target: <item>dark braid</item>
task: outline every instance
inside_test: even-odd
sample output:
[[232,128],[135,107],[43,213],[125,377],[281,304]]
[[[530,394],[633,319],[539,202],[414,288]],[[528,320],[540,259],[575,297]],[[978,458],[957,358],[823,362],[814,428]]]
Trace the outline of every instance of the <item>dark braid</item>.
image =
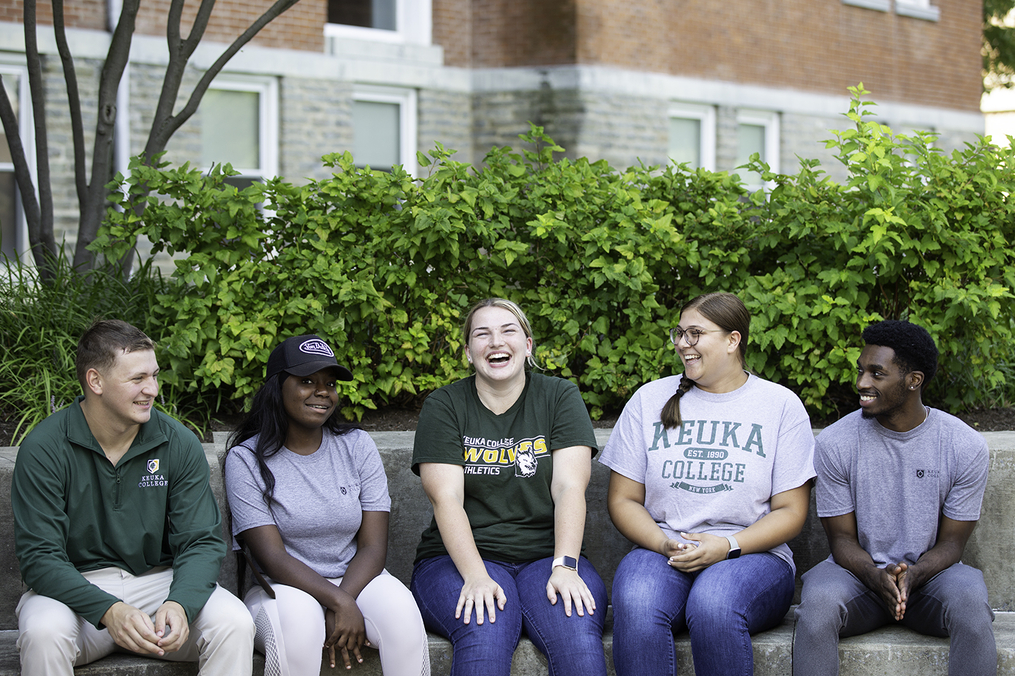
[[680,400],[696,383],[692,380],[686,377],[682,377],[676,392],[670,398],[663,407],[661,415],[661,420],[665,429],[670,429],[679,427],[682,423],[680,415]]

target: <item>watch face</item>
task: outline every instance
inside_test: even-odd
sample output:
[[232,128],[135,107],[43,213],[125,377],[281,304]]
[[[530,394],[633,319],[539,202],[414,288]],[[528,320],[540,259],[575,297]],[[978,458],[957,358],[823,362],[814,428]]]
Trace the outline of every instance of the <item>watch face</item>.
[[729,550],[727,555],[727,559],[735,559],[739,557],[741,553],[741,549],[739,548]]
[[577,570],[577,561],[574,557],[563,556],[563,565],[568,568],[575,570]]

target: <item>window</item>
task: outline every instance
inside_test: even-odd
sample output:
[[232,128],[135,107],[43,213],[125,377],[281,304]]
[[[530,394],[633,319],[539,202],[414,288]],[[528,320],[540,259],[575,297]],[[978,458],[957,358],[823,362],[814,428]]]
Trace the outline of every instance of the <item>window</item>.
[[[22,210],[18,185],[15,179],[12,155],[0,123],[0,250],[5,257],[12,258],[16,255],[26,253],[28,246],[27,227]],[[19,130],[25,150],[30,172],[34,173],[34,138],[31,125],[31,106],[28,84],[27,70],[21,66],[0,63],[0,74],[3,78],[3,85],[21,127]]]
[[897,14],[922,19],[933,21],[939,21],[940,17],[940,9],[936,7],[931,6],[930,0],[895,0],[895,10]]
[[[762,162],[767,162],[772,172],[779,172],[779,151],[780,147],[779,134],[779,113],[760,111],[740,111],[737,116],[737,155],[735,166],[741,166],[749,162],[752,155],[758,153]],[[753,191],[764,187],[760,175],[756,172],[740,169],[738,172],[747,188]]]
[[242,78],[231,76],[216,79],[206,93],[198,110],[201,134],[201,166],[207,170],[214,164],[231,164],[240,174],[231,178],[228,182],[241,188],[255,181],[275,176],[278,172],[278,137],[277,82],[273,79]]
[[[328,22],[323,30],[330,43],[337,39],[352,39],[408,43],[430,45],[432,41],[432,0],[328,0]],[[329,46],[329,53],[335,52],[333,46]]]
[[890,11],[890,0],[842,0],[843,4],[860,7],[868,9],[872,9],[877,11],[888,12]]
[[669,138],[668,157],[678,164],[688,163],[693,168],[715,169],[715,138],[716,134],[715,109],[710,106],[699,106],[680,104],[672,104],[669,111]]
[[381,87],[363,87],[354,90],[352,117],[353,127],[353,156],[357,166],[369,166],[375,169],[388,170],[395,165],[402,165],[409,174],[416,175],[416,90]]

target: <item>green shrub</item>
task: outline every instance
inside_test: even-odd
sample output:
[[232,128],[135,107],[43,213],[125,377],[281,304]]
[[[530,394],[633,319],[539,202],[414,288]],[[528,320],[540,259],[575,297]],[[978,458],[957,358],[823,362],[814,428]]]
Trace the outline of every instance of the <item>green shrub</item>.
[[[0,267],[0,374],[0,414],[15,422],[13,434],[15,445],[36,424],[53,412],[71,403],[82,391],[74,370],[77,342],[84,330],[96,319],[122,319],[140,328],[156,340],[162,332],[149,310],[157,303],[156,297],[167,292],[166,283],[148,261],[130,280],[124,280],[115,265],[98,266],[84,274],[77,273],[63,253],[54,264],[54,279],[42,282],[37,267],[17,259],[5,259]],[[201,416],[180,401],[172,388],[162,387],[156,406],[199,427]],[[156,352],[162,358],[160,344]]]
[[347,388],[349,416],[383,404],[406,403],[467,373],[459,332],[463,313],[475,300],[496,294],[514,299],[531,315],[538,357],[547,370],[577,381],[594,416],[623,404],[637,386],[680,368],[665,335],[686,299],[705,291],[727,290],[742,296],[753,314],[750,368],[797,391],[813,414],[830,415],[848,399],[863,325],[881,318],[908,318],[926,326],[938,340],[943,361],[929,398],[952,410],[977,405],[1011,389],[1015,272],[1012,154],[981,142],[945,156],[926,134],[907,139],[868,119],[862,84],[847,115],[853,125],[828,142],[850,173],[842,186],[827,179],[815,161],[804,161],[797,175],[775,175],[756,159],[748,166],[775,187],[749,195],[736,176],[681,167],[632,167],[620,173],[603,161],[553,159],[560,149],[537,126],[521,138],[526,150],[493,149],[479,168],[455,162],[441,146],[418,158],[427,175],[415,180],[396,166],[390,173],[355,167],[349,153],[324,157],[334,175],[299,187],[277,180],[238,191],[224,182],[229,166],[203,177],[197,169],[132,166],[119,211],[113,211],[95,248],[116,257],[144,233],[158,249],[184,254],[151,312],[167,360],[165,381],[196,396],[240,403],[259,387],[268,354],[283,336],[314,331],[327,338],[358,379]]

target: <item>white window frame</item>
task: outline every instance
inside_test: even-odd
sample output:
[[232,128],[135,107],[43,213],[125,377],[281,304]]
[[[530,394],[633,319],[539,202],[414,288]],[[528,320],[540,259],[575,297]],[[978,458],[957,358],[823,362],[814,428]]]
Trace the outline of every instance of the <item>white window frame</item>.
[[842,4],[853,6],[884,12],[889,12],[891,9],[891,0],[842,0]]
[[[33,187],[38,185],[33,113],[27,66],[20,62],[7,61],[0,58],[0,73],[6,76],[11,75],[18,77],[18,108],[17,112],[20,136]],[[29,247],[29,236],[27,223],[19,187],[14,196],[17,221],[17,234],[14,248],[25,264],[34,265],[34,260],[28,255]],[[14,162],[0,164],[5,172],[14,173]]]
[[930,0],[895,0],[894,6],[897,15],[932,21],[940,21],[940,8],[930,5]]
[[[773,173],[781,172],[780,163],[781,148],[780,143],[780,114],[775,111],[749,110],[739,110],[737,114],[738,136],[740,124],[764,126],[764,132],[766,156],[760,159],[768,164]],[[768,189],[775,188],[774,183],[770,182],[763,184],[754,184],[745,186],[752,191],[763,188]]]
[[[278,79],[229,74],[224,74],[214,79],[208,89],[230,91],[253,92],[259,94],[259,167],[242,167],[233,165],[233,169],[239,172],[239,177],[265,180],[278,175],[279,150],[278,146],[279,132]],[[202,167],[206,171],[211,167]]]
[[415,89],[367,85],[355,85],[353,93],[353,100],[358,101],[395,104],[399,105],[399,162],[408,174],[414,177],[418,176],[416,159],[417,143],[417,93]]
[[324,34],[326,38],[347,39],[414,44],[430,46],[432,42],[432,0],[396,0],[396,30],[389,30],[328,23],[324,24]]
[[672,102],[668,111],[668,121],[673,118],[694,119],[700,121],[700,144],[699,153],[701,167],[710,171],[715,171],[716,165],[716,109],[712,106],[678,103]]

